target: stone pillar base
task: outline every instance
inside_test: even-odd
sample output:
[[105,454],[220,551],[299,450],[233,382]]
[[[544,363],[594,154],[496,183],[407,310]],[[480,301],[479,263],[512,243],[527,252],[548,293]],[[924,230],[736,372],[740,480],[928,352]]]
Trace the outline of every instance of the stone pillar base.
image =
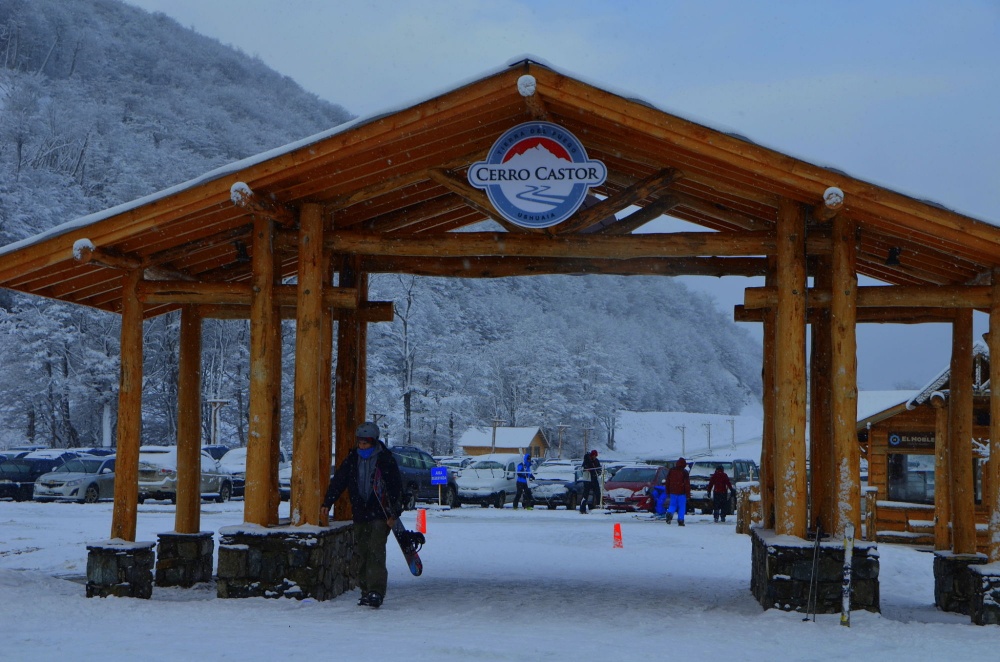
[[171,586],[190,587],[197,583],[212,581],[214,554],[214,534],[210,532],[202,532],[190,534],[172,532],[159,533],[155,569],[155,586]]
[[88,555],[86,597],[104,597],[111,596],[149,599],[152,595],[153,579],[153,569],[155,557],[153,542],[132,542],[116,540],[87,544]]
[[978,581],[974,582],[976,589],[972,602],[971,617],[973,625],[1000,625],[1000,563],[968,566],[969,571]]
[[933,564],[935,605],[941,610],[968,615],[972,615],[977,592],[981,591],[979,575],[970,571],[970,566],[985,564],[987,559],[983,554],[955,554],[950,551],[935,551]]
[[[773,530],[752,529],[752,559],[751,592],[763,608],[807,613],[810,609],[809,600],[815,542],[786,536],[776,536]],[[831,540],[820,544],[817,557],[817,578],[814,598],[816,614],[841,613],[844,552],[842,540]],[[876,544],[856,540],[852,560],[851,610],[880,611],[879,574],[879,559]]]
[[350,523],[338,523],[328,528],[312,526],[269,528],[247,525],[221,528],[217,577],[217,594],[219,598],[268,597],[312,598],[318,600],[331,599],[357,586],[357,567],[353,527]]

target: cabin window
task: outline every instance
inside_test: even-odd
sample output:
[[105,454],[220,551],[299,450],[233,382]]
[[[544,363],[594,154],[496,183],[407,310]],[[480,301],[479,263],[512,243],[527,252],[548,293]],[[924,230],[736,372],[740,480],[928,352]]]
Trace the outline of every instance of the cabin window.
[[[918,454],[888,454],[888,498],[892,501],[933,504],[934,498],[935,475],[934,473],[935,459],[934,455]],[[979,505],[982,501],[982,461],[977,459],[974,462],[974,487],[975,503]]]

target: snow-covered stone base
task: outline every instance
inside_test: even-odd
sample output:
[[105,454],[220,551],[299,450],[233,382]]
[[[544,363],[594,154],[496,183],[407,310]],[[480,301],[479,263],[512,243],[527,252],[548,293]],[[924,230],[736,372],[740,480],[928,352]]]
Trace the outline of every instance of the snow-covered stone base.
[[973,623],[979,625],[1000,625],[1000,563],[989,563],[991,564],[969,566],[969,571],[979,579],[978,587],[973,598],[971,615]]
[[971,572],[971,566],[986,564],[987,558],[981,554],[955,554],[950,551],[935,551],[933,564],[935,605],[941,610],[968,615],[972,615],[975,597],[980,588],[980,576]]
[[[807,613],[813,610],[810,604],[810,586],[816,553],[815,614],[841,613],[842,609],[842,594],[844,551],[842,541],[821,542],[817,551],[814,542],[788,536],[776,535],[772,530],[752,529],[752,561],[751,592],[763,608]],[[870,542],[856,541],[852,557],[851,610],[880,611],[879,572],[879,558],[876,545]]]
[[152,596],[153,578],[153,570],[155,555],[153,542],[130,542],[118,540],[87,544],[88,555],[86,597],[130,597],[148,599]]
[[171,586],[190,587],[198,583],[212,581],[214,554],[214,535],[211,531],[192,534],[184,534],[173,532],[159,533],[155,569],[155,586]]
[[329,528],[308,526],[279,528],[245,527],[226,527],[221,530],[217,576],[217,594],[219,598],[268,597],[312,598],[318,600],[331,599],[357,586],[357,566],[353,526],[347,522]]

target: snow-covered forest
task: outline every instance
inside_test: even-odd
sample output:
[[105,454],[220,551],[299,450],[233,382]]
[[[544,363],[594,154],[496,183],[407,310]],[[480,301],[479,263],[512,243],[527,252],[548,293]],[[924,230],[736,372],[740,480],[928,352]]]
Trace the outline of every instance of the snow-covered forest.
[[[370,326],[367,412],[383,415],[391,443],[411,442],[438,453],[448,452],[464,428],[500,419],[511,425],[569,426],[564,443],[581,447],[584,427],[607,439],[619,410],[690,411],[735,414],[760,397],[760,347],[707,299],[667,277],[541,277],[476,281],[376,275],[371,278],[371,299],[395,301],[396,321]],[[172,20],[110,0],[0,0],[0,246],[71,220],[177,184],[216,167],[308,136],[351,119],[349,111],[308,93],[252,57],[182,27]],[[29,442],[65,446],[99,445],[106,425],[113,426],[117,397],[118,319],[113,315],[0,290],[0,447]],[[246,443],[248,325],[244,322],[205,321],[203,390],[205,398],[229,401],[220,410],[220,441],[233,445]],[[164,315],[145,323],[143,443],[173,443],[175,431],[177,316]],[[284,422],[291,421],[294,323],[285,322]],[[329,92],[350,107],[350,89]],[[290,444],[290,424],[283,433]]]

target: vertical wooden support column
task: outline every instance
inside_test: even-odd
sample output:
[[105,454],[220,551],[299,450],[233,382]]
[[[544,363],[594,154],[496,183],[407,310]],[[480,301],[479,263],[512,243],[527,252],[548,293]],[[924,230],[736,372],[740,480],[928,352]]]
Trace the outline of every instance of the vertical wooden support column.
[[836,464],[833,468],[832,531],[842,537],[847,524],[852,524],[860,536],[861,529],[860,454],[857,436],[857,349],[856,330],[857,317],[856,222],[840,215],[833,218],[831,322],[831,425],[833,458]]
[[[809,480],[810,510],[807,528],[814,528],[817,522],[821,522],[824,531],[831,532],[834,488],[834,455],[832,436],[831,382],[832,354],[831,314],[829,309],[817,308],[811,314],[810,364],[809,377],[810,398],[809,415],[810,433],[809,454],[811,474]],[[813,285],[818,290],[830,289],[832,284],[830,259],[819,258]]]
[[994,269],[992,275],[992,287],[989,329],[987,340],[990,357],[990,458],[983,470],[989,472],[989,480],[984,476],[984,485],[989,487],[982,495],[988,518],[987,554],[989,563],[1000,562],[1000,270]]
[[179,343],[177,460],[177,495],[175,517],[175,532],[191,534],[200,532],[201,418],[201,368],[202,320],[195,306],[188,305],[181,308]]
[[[335,383],[335,462],[339,467],[354,445],[354,432],[360,422],[357,405],[359,361],[359,324],[356,310],[342,310],[337,327],[337,363]],[[342,256],[337,284],[341,287],[357,287],[357,275],[354,258],[350,256]],[[340,521],[351,520],[350,504],[345,493],[337,503],[334,512],[334,519]]]
[[[367,411],[367,336],[368,324],[358,314],[358,347],[357,351],[358,359],[358,372],[356,398],[356,407],[355,411],[358,422],[368,420]],[[358,290],[358,308],[360,311],[360,305],[368,300],[368,289],[369,283],[368,274],[360,271],[356,273],[356,286]]]
[[976,554],[975,508],[973,482],[973,457],[972,444],[973,402],[972,387],[973,375],[972,352],[973,312],[970,308],[957,311],[953,324],[952,355],[949,381],[950,387],[950,430],[949,441],[953,550],[957,554]]
[[777,296],[775,370],[775,534],[806,538],[807,510],[806,496],[807,486],[805,439],[806,411],[806,372],[805,368],[806,308],[805,219],[804,209],[794,201],[782,199],[779,204],[777,223]]
[[[320,445],[319,450],[319,490],[322,499],[328,487],[330,476],[330,468],[333,461],[333,424],[332,393],[333,309],[324,309],[321,321],[321,339],[319,360],[322,364],[321,378],[322,382],[320,389],[319,400],[321,419]],[[324,250],[323,263],[324,284],[332,287],[331,254]]]
[[951,534],[950,530],[951,514],[951,498],[949,447],[949,410],[946,400],[936,393],[929,401],[935,412],[935,470],[934,519],[935,551],[951,550]]
[[244,522],[265,526],[272,521],[270,494],[270,454],[275,424],[273,393],[276,380],[280,389],[280,372],[275,375],[275,325],[279,324],[273,304],[274,264],[273,247],[273,221],[255,217],[252,240],[252,287],[250,313],[250,364],[248,441],[244,509]]
[[142,335],[143,317],[142,306],[137,296],[137,286],[142,277],[142,270],[131,270],[122,277],[121,351],[116,472],[111,533],[111,538],[134,542],[136,537],[138,491],[138,459],[141,440],[141,420],[143,357],[143,339]]
[[[762,399],[763,417],[762,446],[760,464],[760,488],[762,529],[774,529],[775,497],[775,369],[776,326],[775,322],[776,314],[772,307],[764,310],[763,332]],[[775,277],[773,259],[769,259],[769,267],[765,282],[765,286],[775,286]]]
[[291,523],[296,526],[307,524],[318,525],[321,497],[319,493],[320,473],[320,448],[322,427],[321,398],[323,362],[320,358],[322,354],[323,232],[321,209],[317,204],[305,204],[301,209],[298,248],[298,272],[295,361],[293,463],[291,489]]
[[[278,509],[280,505],[280,496],[278,480],[278,467],[280,455],[281,431],[281,416],[282,408],[281,404],[283,373],[282,359],[283,355],[283,330],[279,306],[274,306],[272,312],[274,322],[272,328],[272,374],[274,378],[271,384],[271,404],[272,420],[270,441],[267,454],[268,459],[267,474],[267,479],[270,486],[267,491],[268,497],[268,524],[273,525],[278,525]],[[274,280],[274,284],[280,284],[280,276],[276,271]]]

